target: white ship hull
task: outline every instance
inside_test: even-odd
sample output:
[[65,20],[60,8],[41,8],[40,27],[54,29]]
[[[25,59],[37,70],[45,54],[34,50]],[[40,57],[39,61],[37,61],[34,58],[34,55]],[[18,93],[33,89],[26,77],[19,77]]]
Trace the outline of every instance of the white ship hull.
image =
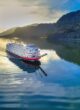
[[38,60],[40,59],[40,55],[39,48],[31,45],[26,46],[19,44],[13,43],[9,43],[8,45],[7,43],[6,49],[7,53],[11,55],[12,56],[16,57],[21,58],[24,60],[35,60],[33,61]]

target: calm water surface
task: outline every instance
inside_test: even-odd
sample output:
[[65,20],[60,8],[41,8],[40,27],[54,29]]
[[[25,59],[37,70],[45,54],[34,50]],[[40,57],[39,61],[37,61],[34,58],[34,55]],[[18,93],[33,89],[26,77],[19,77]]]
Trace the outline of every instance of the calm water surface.
[[16,108],[20,110],[61,110],[79,110],[80,108],[80,66],[71,62],[65,60],[60,58],[54,50],[42,50],[42,52],[46,52],[45,51],[49,54],[48,55],[41,59],[41,66],[43,69],[47,74],[47,76],[46,76],[42,73],[40,69],[35,69],[30,67],[23,63],[19,61],[17,61],[17,65],[13,63],[6,58],[0,57],[0,110],[5,109],[14,109]]

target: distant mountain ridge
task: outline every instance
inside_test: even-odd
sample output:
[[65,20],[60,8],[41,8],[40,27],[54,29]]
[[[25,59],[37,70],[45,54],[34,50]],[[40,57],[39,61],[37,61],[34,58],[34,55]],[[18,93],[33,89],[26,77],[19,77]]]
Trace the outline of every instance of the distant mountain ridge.
[[29,25],[30,26],[20,27],[14,28],[0,34],[0,38],[15,38],[15,37],[25,41],[25,40],[29,39],[38,40],[41,38],[45,38],[46,41],[53,42],[55,40],[57,41],[73,39],[75,40],[76,39],[80,39],[80,10],[77,11],[73,12],[72,12],[62,16],[56,23],[52,23],[48,24],[47,23],[43,24]]
[[63,24],[67,25],[71,25],[72,23],[72,25],[80,23],[80,10],[74,12],[72,12],[62,16],[58,21],[57,24],[61,25],[65,25]]
[[54,25],[56,24],[37,24],[35,25],[31,25],[23,27],[19,27],[11,29],[8,30],[0,34],[0,37],[3,38],[12,38],[17,37],[24,40],[31,38],[32,39],[36,38],[36,39],[41,37],[45,37],[47,34],[52,32],[54,28]]
[[62,16],[57,22],[56,25],[55,30],[57,30],[57,31],[52,33],[48,35],[48,41],[52,42],[55,41],[65,42],[65,41],[69,42],[72,41],[76,41],[74,40],[79,41],[80,39],[80,10],[74,12],[72,12]]

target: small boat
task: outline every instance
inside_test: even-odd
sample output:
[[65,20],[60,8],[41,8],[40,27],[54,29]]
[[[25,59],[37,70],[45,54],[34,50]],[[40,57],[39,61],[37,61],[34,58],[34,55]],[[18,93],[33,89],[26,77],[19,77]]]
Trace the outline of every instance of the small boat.
[[37,61],[42,57],[48,54],[46,54],[46,53],[42,55],[40,55],[40,48],[38,47],[34,44],[29,44],[25,45],[16,43],[8,43],[6,46],[6,52],[7,52],[9,56],[15,57],[26,61]]

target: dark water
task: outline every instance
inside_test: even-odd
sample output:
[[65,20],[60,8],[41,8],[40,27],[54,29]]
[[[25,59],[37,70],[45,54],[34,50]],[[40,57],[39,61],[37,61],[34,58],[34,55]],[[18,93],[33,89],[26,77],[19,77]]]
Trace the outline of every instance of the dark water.
[[6,58],[0,57],[0,110],[4,109],[8,109],[13,110],[11,109],[28,110],[79,110],[80,108],[80,66],[72,60],[71,61],[63,60],[67,57],[64,57],[64,59],[59,57],[58,55],[62,56],[61,55],[60,52],[53,50],[42,50],[42,52],[46,52],[45,51],[49,54],[48,55],[41,59],[41,66],[43,69],[47,74],[47,76],[44,75],[40,69],[35,69],[31,67],[30,67],[23,63],[19,61],[15,61],[17,62],[17,65],[13,63]]

